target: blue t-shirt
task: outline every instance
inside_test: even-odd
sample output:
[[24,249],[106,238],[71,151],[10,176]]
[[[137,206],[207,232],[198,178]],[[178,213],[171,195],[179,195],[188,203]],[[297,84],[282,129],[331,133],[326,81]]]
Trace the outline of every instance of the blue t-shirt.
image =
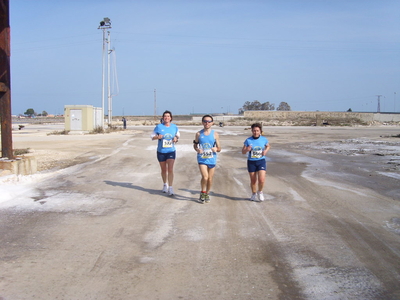
[[155,127],[154,132],[154,133],[159,135],[163,135],[163,138],[158,140],[158,144],[157,151],[161,153],[168,153],[176,151],[175,146],[173,139],[177,134],[178,132],[178,127],[174,124],[170,123],[170,126],[166,126],[163,124],[159,124]]
[[217,157],[217,153],[214,152],[210,149],[215,146],[216,142],[216,140],[214,136],[214,130],[211,130],[210,134],[209,135],[205,135],[204,133],[204,129],[200,131],[199,140],[198,138],[199,145],[199,149],[203,149],[203,153],[198,153],[197,155],[197,159],[199,164],[214,165],[216,164]]
[[262,136],[261,136],[257,139],[256,139],[252,136],[245,140],[244,144],[247,148],[250,145],[252,145],[252,150],[248,152],[248,160],[254,161],[258,160],[265,159],[265,156],[262,155],[262,151],[266,148],[265,147],[268,143],[268,139]]

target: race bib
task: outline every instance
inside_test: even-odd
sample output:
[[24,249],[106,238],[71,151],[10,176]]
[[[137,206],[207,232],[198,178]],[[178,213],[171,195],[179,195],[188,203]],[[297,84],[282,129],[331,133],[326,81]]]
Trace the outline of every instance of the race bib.
[[213,153],[211,149],[204,149],[202,155],[200,156],[204,159],[211,158],[213,158]]
[[169,140],[163,139],[163,143],[162,147],[165,148],[169,148],[173,147],[173,140]]
[[255,158],[258,159],[262,157],[262,150],[252,150],[251,153],[251,158]]

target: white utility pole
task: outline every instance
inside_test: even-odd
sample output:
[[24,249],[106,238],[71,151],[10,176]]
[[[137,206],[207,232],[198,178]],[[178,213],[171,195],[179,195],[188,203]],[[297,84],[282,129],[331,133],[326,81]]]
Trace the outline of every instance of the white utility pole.
[[[104,100],[105,94],[104,90],[105,82],[105,61],[106,47],[106,43],[110,43],[110,31],[107,31],[108,33],[108,39],[106,38],[106,30],[111,29],[111,20],[106,17],[100,22],[100,26],[97,28],[102,30],[103,32],[103,36],[102,57],[102,107],[102,112],[101,127],[104,128],[104,115],[105,109],[104,105],[105,99]],[[109,59],[107,67],[108,71],[110,69],[109,64]],[[110,89],[108,86],[108,94],[110,93]],[[108,48],[109,50],[109,45]],[[108,77],[109,79],[109,74]]]
[[109,127],[111,126],[112,122],[112,116],[111,89],[111,78],[110,73],[111,75],[110,68],[110,64],[111,46],[110,31],[108,31],[108,39],[107,60],[107,78],[108,82],[107,86],[108,90],[108,121]]

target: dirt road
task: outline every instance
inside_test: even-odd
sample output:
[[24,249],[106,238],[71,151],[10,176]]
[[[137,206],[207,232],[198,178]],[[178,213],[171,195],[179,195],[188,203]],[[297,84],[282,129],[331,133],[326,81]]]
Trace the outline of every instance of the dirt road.
[[162,184],[156,154],[156,143],[148,138],[153,127],[138,127],[119,134],[80,136],[39,136],[35,138],[21,134],[14,139],[16,147],[34,147],[37,155],[56,152],[66,168],[41,172],[35,175],[22,177],[6,176],[0,180],[0,299],[252,299],[400,299],[400,154],[399,127],[341,128],[270,127],[263,130],[273,146],[269,154],[265,202],[251,202],[245,156],[240,153],[243,142],[251,133],[243,127],[214,128],[220,133],[223,150],[219,156],[210,204],[199,204],[198,199],[200,178],[192,143],[197,127],[182,126],[175,167],[174,198],[161,193]]

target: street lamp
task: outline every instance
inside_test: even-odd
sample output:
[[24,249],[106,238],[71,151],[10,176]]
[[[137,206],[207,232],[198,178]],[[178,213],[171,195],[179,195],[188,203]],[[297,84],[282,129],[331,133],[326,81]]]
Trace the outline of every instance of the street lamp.
[[[102,111],[101,126],[103,129],[104,125],[104,98],[105,94],[104,90],[105,74],[105,63],[106,43],[108,43],[109,45],[110,39],[110,33],[108,30],[108,38],[106,38],[106,30],[111,29],[111,21],[109,18],[105,17],[101,22],[100,20],[100,24],[98,28],[99,29],[103,30],[103,36],[102,57],[102,106]],[[107,66],[107,69],[109,69],[109,66]]]
[[111,20],[109,18],[105,17],[103,20],[103,21],[100,22],[100,23],[99,30],[100,28],[100,27],[104,27],[111,28]]

